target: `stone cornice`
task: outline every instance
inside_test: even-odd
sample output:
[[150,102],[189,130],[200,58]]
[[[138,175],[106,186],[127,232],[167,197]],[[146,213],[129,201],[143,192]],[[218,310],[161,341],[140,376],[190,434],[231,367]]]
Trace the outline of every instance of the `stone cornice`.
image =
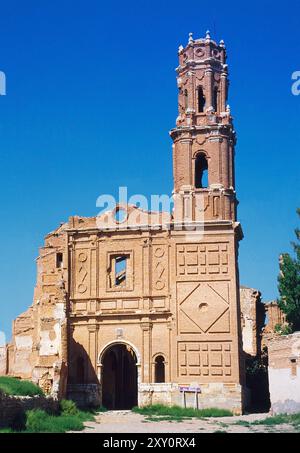
[[[69,319],[72,321],[87,319],[85,325],[89,326],[88,322],[91,317],[97,322],[101,322],[103,318],[107,319],[110,318],[115,319],[121,316],[123,318],[133,317],[139,320],[140,324],[145,326],[145,328],[156,321],[151,318],[162,318],[166,321],[169,321],[172,315],[171,311],[160,312],[158,311],[152,312],[148,311],[144,311],[140,313],[131,312],[127,313],[119,310],[116,310],[109,313],[94,313],[93,315],[70,312]],[[146,316],[151,319],[151,322],[146,322],[142,320]],[[98,326],[96,323],[95,325],[96,329]]]
[[[217,131],[220,133],[221,131],[225,132],[226,131],[227,133],[226,138],[228,135],[228,133],[235,135],[234,129],[233,128],[233,124],[230,122],[226,124],[221,123],[207,124],[199,126],[195,125],[191,126],[178,126],[170,130],[169,134],[172,138],[175,137],[175,138],[181,134],[188,133],[192,134],[194,133],[201,132],[208,133],[212,131]],[[188,138],[187,136],[186,139]]]
[[224,64],[218,60],[212,57],[210,57],[210,58],[194,60],[187,60],[184,65],[180,65],[175,69],[178,74],[195,67],[198,66],[203,66],[203,68],[211,69],[215,72],[220,72],[220,73],[224,72]]

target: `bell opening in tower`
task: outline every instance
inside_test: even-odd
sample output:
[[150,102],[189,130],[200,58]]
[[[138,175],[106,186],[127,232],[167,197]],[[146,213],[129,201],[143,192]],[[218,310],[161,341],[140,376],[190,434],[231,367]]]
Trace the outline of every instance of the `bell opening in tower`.
[[203,90],[202,86],[198,87],[198,113],[203,113],[205,109],[206,101]]
[[203,188],[207,188],[208,186],[208,163],[206,158],[204,154],[200,153],[197,157],[195,163],[195,187],[196,189]]

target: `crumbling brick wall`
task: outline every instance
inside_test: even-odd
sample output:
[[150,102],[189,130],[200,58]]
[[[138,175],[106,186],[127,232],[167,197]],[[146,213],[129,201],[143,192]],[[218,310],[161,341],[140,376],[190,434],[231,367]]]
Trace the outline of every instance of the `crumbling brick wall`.
[[245,353],[251,356],[255,356],[260,353],[261,347],[261,336],[265,321],[265,307],[261,300],[261,293],[256,289],[240,286],[240,298],[242,318],[241,322],[242,324],[242,333],[243,349]]
[[276,300],[272,300],[274,301],[267,302],[266,301],[265,306],[267,317],[267,325],[265,331],[267,333],[271,333],[275,332],[275,329],[276,325],[284,325],[286,322],[286,317],[278,305]]
[[24,422],[25,414],[26,410],[36,409],[40,409],[44,410],[49,413],[54,414],[59,414],[59,402],[56,400],[42,396],[26,397],[15,396],[11,396],[5,395],[0,393],[0,427],[12,427],[21,428],[22,422]]
[[34,293],[33,304],[28,310],[16,318],[13,324],[12,342],[7,347],[7,356],[6,368],[4,364],[4,359],[0,360],[0,374],[8,374],[24,379],[30,379],[41,387],[45,393],[55,396],[65,396],[66,387],[67,351],[67,307],[68,297],[66,288],[68,287],[67,274],[67,237],[66,228],[67,224],[63,224],[58,229],[46,236],[44,247],[40,247],[40,252],[37,262],[37,282]]

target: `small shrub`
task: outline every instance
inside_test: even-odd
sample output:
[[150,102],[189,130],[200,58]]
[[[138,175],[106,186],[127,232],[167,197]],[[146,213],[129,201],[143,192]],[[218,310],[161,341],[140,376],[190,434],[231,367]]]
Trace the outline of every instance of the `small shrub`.
[[61,410],[64,415],[78,415],[78,409],[74,401],[70,400],[63,399],[60,403]]
[[292,333],[292,329],[290,325],[286,323],[284,324],[276,324],[274,328],[274,331],[279,334],[282,335],[287,335]]
[[26,380],[22,380],[12,377],[4,376],[0,376],[0,390],[5,394],[9,395],[24,396],[28,396],[43,395],[42,389],[30,381]]
[[288,335],[292,333],[293,333],[292,327],[290,325],[286,324],[285,324],[282,329],[281,335]]
[[63,433],[67,431],[81,431],[84,427],[83,422],[80,417],[69,415],[65,415],[55,416],[47,414],[45,411],[37,409],[38,410],[31,410],[27,411],[26,432],[36,433],[40,432],[49,433]]
[[48,415],[45,411],[38,409],[34,409],[36,410],[28,410],[26,413],[27,420],[26,421],[26,429],[27,429],[33,432],[38,432],[40,428],[44,425],[45,421],[48,417]]

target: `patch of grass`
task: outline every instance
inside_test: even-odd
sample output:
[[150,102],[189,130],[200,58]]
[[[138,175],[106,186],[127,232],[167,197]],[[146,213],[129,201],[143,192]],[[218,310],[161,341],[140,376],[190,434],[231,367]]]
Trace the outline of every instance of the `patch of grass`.
[[14,432],[33,433],[63,433],[69,431],[80,431],[84,429],[84,423],[90,421],[94,421],[95,419],[96,410],[79,410],[74,402],[70,400],[62,400],[60,403],[60,412],[58,415],[50,414],[43,410],[37,409],[28,410],[22,417],[22,419],[18,425],[8,428],[1,429],[0,433],[10,433]]
[[149,406],[141,407],[133,407],[132,411],[148,417],[161,417],[166,417],[170,420],[180,421],[184,419],[193,417],[195,418],[218,417],[232,416],[233,414],[229,410],[217,408],[198,409],[189,408],[185,408],[178,406],[166,406],[159,404]]
[[295,413],[297,414],[281,414],[265,418],[266,419],[260,420],[255,421],[251,424],[256,425],[261,425],[270,426],[282,424],[290,424],[298,428],[300,428],[300,413]]
[[236,425],[248,427],[251,425],[249,421],[242,420],[239,420],[233,424]]
[[45,411],[39,409],[37,410],[31,410],[26,413],[27,418],[26,423],[26,432],[33,433],[43,432],[46,433],[63,433],[70,430],[75,430],[75,431],[83,429],[83,424],[78,418],[73,416],[65,415],[56,416],[47,414]]
[[268,417],[262,420],[257,420],[252,422],[253,425],[264,425],[269,426],[281,424],[286,423],[288,423],[287,420],[286,416],[282,415],[278,415],[273,417]]
[[102,412],[106,412],[109,410],[103,406],[98,406],[91,410],[91,412],[95,413]]
[[5,376],[0,376],[0,389],[3,393],[7,395],[28,396],[43,395],[43,391],[36,385],[30,381],[17,379],[17,378]]
[[233,424],[242,426],[249,427],[260,425],[262,425],[271,429],[272,426],[284,424],[288,424],[293,426],[298,429],[300,429],[300,413],[296,413],[298,414],[281,414],[274,416],[267,417],[264,419],[251,422],[243,420],[238,420],[238,421]]
[[214,433],[218,433],[223,434],[228,432],[221,430],[217,430],[215,431],[214,432]]
[[30,433],[36,433],[40,432],[49,433],[63,433],[67,431],[80,431],[84,429],[84,422],[94,420],[94,416],[91,412],[85,411],[81,411],[77,409],[77,413],[71,414],[68,413],[69,408],[66,412],[62,411],[60,415],[56,416],[47,414],[45,411],[37,409],[38,410],[30,410],[26,412],[26,428],[25,432]]

